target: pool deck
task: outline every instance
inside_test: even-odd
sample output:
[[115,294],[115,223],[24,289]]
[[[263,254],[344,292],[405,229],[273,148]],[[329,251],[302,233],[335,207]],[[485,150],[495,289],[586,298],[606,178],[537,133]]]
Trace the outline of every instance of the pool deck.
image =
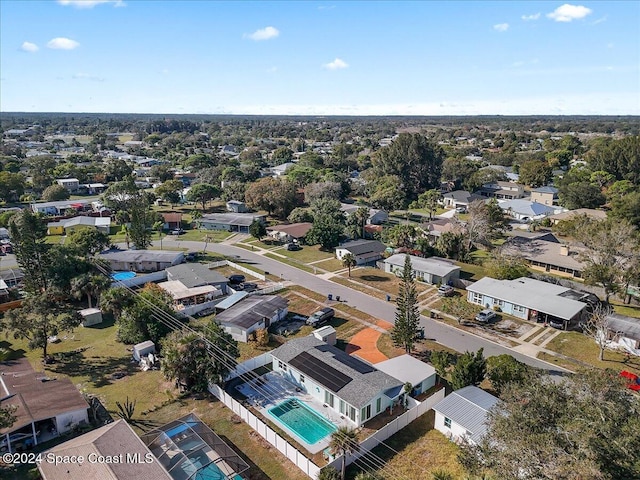
[[[270,414],[268,410],[293,397],[303,402],[321,416],[337,427],[344,426],[354,429],[354,424],[347,419],[342,417],[339,413],[328,407],[311,395],[306,393],[276,372],[269,372],[258,379],[238,385],[236,389],[248,398],[264,417],[270,419],[308,451],[314,455],[329,447],[330,435],[312,445],[308,443],[285,424]],[[255,389],[256,382],[261,382]]]

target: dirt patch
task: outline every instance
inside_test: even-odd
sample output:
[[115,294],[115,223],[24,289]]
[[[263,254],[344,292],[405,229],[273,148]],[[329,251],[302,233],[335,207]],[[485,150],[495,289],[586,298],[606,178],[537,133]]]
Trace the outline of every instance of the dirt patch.
[[346,353],[355,355],[374,364],[389,359],[383,353],[378,350],[377,345],[378,340],[381,334],[379,331],[369,328],[365,328],[351,338],[345,349]]
[[376,323],[376,325],[388,331],[392,329],[393,328],[393,324],[390,323],[383,320],[378,320]]

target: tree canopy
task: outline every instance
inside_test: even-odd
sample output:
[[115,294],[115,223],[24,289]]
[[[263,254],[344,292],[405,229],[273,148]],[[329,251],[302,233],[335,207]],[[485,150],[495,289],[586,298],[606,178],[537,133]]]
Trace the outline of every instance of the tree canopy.
[[391,331],[391,337],[395,346],[404,348],[407,353],[410,353],[413,349],[420,319],[420,314],[418,305],[417,292],[414,276],[409,255],[405,255],[405,260],[402,272],[401,281],[399,288],[399,292],[396,301],[397,305],[395,319],[395,323]]

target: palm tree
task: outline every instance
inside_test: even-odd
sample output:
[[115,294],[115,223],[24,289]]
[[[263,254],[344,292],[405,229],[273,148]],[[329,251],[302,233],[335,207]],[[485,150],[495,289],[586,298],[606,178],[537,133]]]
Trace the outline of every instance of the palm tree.
[[445,470],[436,470],[432,472],[432,480],[452,480],[455,478],[452,474]]
[[78,299],[87,296],[89,308],[92,308],[92,297],[99,299],[100,294],[110,286],[110,283],[108,279],[100,275],[94,275],[86,273],[74,278],[71,282],[71,291],[73,296]]
[[116,321],[128,305],[129,306],[133,301],[133,297],[124,287],[120,287],[108,289],[100,299],[100,307],[105,312],[111,313]]
[[342,426],[332,433],[329,445],[329,449],[332,455],[342,455],[341,470],[341,479],[344,480],[346,473],[346,455],[355,453],[359,451],[360,447],[357,441],[357,433],[352,429],[346,426]]
[[357,263],[355,258],[353,254],[351,253],[346,253],[342,258],[342,266],[346,268],[348,268],[348,276],[351,277],[351,268],[355,266],[356,266]]

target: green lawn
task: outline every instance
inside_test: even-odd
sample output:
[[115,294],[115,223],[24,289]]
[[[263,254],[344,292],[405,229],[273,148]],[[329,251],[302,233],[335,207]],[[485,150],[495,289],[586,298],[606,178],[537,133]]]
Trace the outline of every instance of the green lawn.
[[[290,258],[285,257],[285,258],[279,256],[272,253],[266,253],[264,256],[286,264],[313,274],[313,268],[305,264]],[[277,276],[278,272],[270,272]]]
[[607,349],[604,353],[604,361],[598,360],[599,349],[594,340],[578,332],[563,332],[547,344],[546,349],[565,355],[580,362],[600,368],[611,368],[615,370],[628,370],[640,375],[640,358],[636,356],[631,356],[628,360],[624,353]]
[[611,302],[613,306],[615,312],[619,314],[624,315],[635,318],[640,318],[640,305],[626,305],[612,300]]
[[289,251],[285,248],[278,250],[278,253],[285,256],[302,263],[309,263],[321,260],[325,260],[333,258],[334,256],[332,252],[321,251],[319,246],[308,246],[304,245],[301,250],[295,251]]
[[461,262],[454,262],[461,267],[461,273],[460,275],[462,279],[469,280],[477,281],[486,276],[486,271],[483,266]]
[[332,258],[313,264],[312,267],[316,267],[322,269],[333,272],[340,270],[344,268],[341,261],[335,258]]

